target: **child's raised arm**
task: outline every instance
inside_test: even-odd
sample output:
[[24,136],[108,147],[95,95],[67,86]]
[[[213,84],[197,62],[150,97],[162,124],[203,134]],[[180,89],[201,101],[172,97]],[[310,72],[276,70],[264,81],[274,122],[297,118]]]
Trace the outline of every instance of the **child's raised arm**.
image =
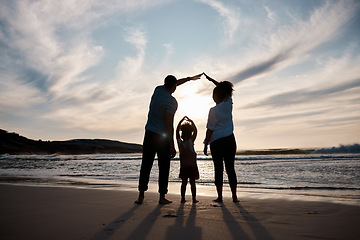
[[197,128],[194,122],[190,118],[186,117],[187,120],[191,123],[194,128],[194,132],[191,137],[192,142],[194,143],[197,136]]
[[186,116],[182,118],[179,122],[177,126],[176,133],[176,139],[180,139],[180,130],[181,124],[187,117]]

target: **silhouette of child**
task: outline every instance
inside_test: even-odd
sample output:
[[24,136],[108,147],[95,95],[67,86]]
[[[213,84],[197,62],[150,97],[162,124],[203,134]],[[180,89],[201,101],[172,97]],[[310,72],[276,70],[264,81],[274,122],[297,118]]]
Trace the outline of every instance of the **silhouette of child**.
[[[181,201],[182,203],[186,202],[185,197],[186,188],[189,178],[190,180],[191,189],[192,195],[193,203],[197,203],[196,196],[196,189],[195,180],[199,178],[199,173],[196,161],[196,153],[194,149],[194,142],[197,136],[197,129],[193,121],[186,116],[178,123],[176,133],[176,137],[178,144],[180,155],[180,172],[179,176],[182,180],[181,191]],[[181,130],[181,136],[179,135]],[[186,120],[185,124],[183,122]]]

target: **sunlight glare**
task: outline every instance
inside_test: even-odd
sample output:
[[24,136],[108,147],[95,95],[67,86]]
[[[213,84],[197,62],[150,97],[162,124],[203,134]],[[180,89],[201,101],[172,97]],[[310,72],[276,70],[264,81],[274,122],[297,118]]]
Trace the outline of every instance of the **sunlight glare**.
[[197,88],[188,88],[185,94],[185,90],[183,95],[182,96],[178,98],[178,112],[179,116],[184,117],[182,116],[187,116],[192,119],[199,119],[206,120],[208,116],[209,109],[215,105],[213,101],[211,96],[204,96],[197,93]]

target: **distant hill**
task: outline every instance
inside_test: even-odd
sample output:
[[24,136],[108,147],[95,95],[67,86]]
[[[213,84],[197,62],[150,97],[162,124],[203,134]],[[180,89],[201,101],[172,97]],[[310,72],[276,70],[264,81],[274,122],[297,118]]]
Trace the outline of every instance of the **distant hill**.
[[126,143],[118,141],[102,139],[77,139],[65,141],[47,141],[35,140],[29,139],[20,135],[16,133],[10,133],[4,130],[0,129],[0,154],[70,154],[85,154],[108,153],[137,153],[142,152],[142,145]]

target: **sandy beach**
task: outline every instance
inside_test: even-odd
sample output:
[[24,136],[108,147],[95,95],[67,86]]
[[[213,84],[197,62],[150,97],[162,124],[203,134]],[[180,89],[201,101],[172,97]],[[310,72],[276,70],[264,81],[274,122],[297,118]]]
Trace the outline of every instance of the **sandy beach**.
[[205,196],[198,196],[199,203],[195,204],[188,202],[181,204],[179,195],[166,195],[174,203],[166,205],[157,205],[158,195],[152,192],[147,193],[145,201],[142,205],[133,204],[137,196],[137,191],[85,189],[64,187],[26,186],[0,184],[0,239],[173,239],[304,239],[360,239],[360,230],[358,226],[360,219],[360,206],[356,206],[321,202],[295,201],[272,199],[260,199],[248,198],[240,199],[240,204],[234,204],[230,198],[225,198],[223,204],[212,203],[213,197]]

